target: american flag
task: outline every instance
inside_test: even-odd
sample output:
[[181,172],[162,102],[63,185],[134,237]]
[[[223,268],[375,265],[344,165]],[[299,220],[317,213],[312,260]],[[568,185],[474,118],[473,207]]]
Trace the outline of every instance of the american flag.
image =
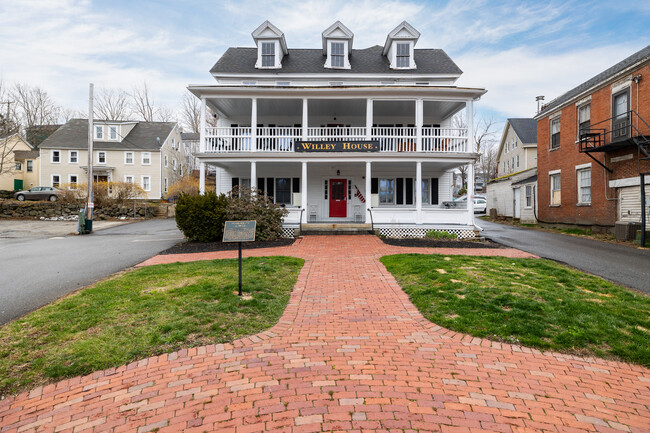
[[362,194],[361,192],[355,184],[355,186],[356,191],[355,196],[363,203],[367,202],[366,201],[366,200]]

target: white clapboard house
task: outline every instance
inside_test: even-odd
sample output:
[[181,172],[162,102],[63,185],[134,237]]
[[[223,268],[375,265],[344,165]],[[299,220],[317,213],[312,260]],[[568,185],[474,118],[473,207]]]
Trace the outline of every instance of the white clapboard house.
[[[189,90],[202,101],[203,114],[208,106],[218,119],[216,127],[201,125],[198,157],[201,174],[201,189],[205,191],[205,173],[208,166],[217,166],[216,193],[226,193],[236,185],[257,188],[288,209],[284,224],[287,233],[316,224],[334,224],[338,227],[362,225],[389,236],[423,236],[427,230],[446,230],[464,237],[473,237],[475,228],[472,200],[459,204],[452,201],[452,170],[475,160],[477,155],[472,138],[473,103],[487,90],[454,86],[462,72],[442,49],[416,49],[420,33],[405,21],[390,32],[383,44],[361,49],[353,48],[354,34],[338,21],[322,32],[322,48],[290,48],[283,33],[267,20],[252,33],[255,46],[250,48],[230,47],[210,70],[217,84],[189,86]],[[458,127],[453,117],[463,112],[469,124]],[[472,196],[474,174],[469,172],[468,195]]]

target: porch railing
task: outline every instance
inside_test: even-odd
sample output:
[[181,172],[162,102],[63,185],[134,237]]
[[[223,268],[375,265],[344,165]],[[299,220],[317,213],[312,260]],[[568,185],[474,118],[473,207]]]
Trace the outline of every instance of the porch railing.
[[[253,148],[251,127],[209,127],[205,129],[206,152],[210,153],[259,151],[264,152],[293,152],[295,142],[302,139],[302,127],[259,127],[255,129],[256,137],[255,148]],[[468,133],[466,128],[444,128],[422,127],[422,145],[421,152],[427,153],[438,152],[453,152],[466,153],[471,151],[468,141]],[[371,128],[370,138],[379,142],[380,152],[418,152],[417,145],[418,127],[387,127],[377,126]],[[321,141],[330,140],[341,141],[364,140],[368,139],[366,127],[308,127],[307,132],[307,140]]]

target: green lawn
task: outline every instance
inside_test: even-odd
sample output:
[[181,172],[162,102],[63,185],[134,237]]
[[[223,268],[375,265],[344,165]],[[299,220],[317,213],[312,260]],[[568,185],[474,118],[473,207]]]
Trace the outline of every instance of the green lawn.
[[12,393],[55,380],[84,374],[186,347],[227,342],[268,329],[281,317],[304,260],[287,257],[244,258],[243,276],[244,298],[237,297],[237,260],[221,260],[151,266],[127,272],[71,295],[0,328],[0,395]]
[[588,275],[548,260],[434,255],[396,255],[383,257],[381,261],[394,276],[416,306],[428,320],[450,329],[480,337],[538,348],[582,355],[591,355],[628,361],[650,367],[650,297],[637,293],[594,276]]

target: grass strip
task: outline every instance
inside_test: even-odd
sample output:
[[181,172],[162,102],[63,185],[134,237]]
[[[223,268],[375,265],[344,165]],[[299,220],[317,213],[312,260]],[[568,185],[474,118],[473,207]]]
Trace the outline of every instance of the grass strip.
[[285,309],[304,260],[288,257],[244,258],[243,267],[244,297],[238,297],[238,264],[234,259],[157,265],[126,272],[59,300],[0,328],[0,395],[15,393],[21,390],[57,380],[125,364],[138,359],[195,346],[228,342],[263,331],[276,324]]
[[496,257],[480,257],[406,254],[382,257],[381,261],[393,275],[414,304],[427,319],[449,329],[479,337],[541,349],[581,355],[618,359],[650,367],[650,297],[548,260],[536,259],[515,259]]

